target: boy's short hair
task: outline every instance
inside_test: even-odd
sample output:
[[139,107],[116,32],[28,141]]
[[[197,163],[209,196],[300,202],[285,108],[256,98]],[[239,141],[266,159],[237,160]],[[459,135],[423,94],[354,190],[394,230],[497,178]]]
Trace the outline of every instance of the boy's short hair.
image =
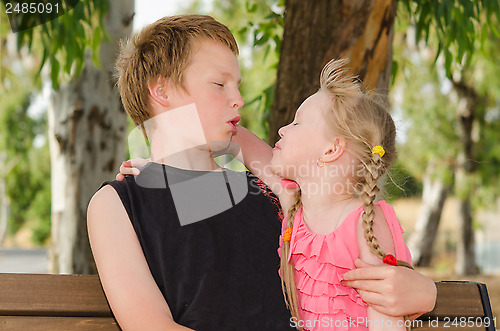
[[143,28],[125,43],[121,43],[121,51],[116,62],[117,76],[117,83],[124,107],[136,126],[141,126],[144,130],[143,123],[152,117],[150,110],[148,86],[162,78],[167,78],[175,85],[183,87],[183,72],[189,64],[196,41],[206,39],[217,41],[229,47],[234,54],[238,56],[238,47],[233,35],[227,27],[209,16],[203,15],[181,15],[177,16],[165,17]]

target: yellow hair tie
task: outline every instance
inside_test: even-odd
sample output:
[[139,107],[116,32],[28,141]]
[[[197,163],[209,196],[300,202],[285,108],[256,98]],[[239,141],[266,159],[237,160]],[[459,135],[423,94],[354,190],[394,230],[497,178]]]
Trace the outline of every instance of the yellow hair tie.
[[289,241],[291,240],[292,232],[292,228],[287,228],[283,234],[283,239],[284,243],[285,241]]
[[380,157],[383,157],[385,155],[385,151],[383,147],[379,145],[372,147],[372,153],[375,154],[379,154]]

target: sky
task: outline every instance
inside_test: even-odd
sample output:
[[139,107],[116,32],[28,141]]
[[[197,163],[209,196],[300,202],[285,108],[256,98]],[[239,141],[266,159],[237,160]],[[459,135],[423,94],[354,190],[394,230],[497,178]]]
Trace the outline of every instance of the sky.
[[[180,11],[188,5],[191,2],[187,0],[135,0],[135,13],[133,27],[134,31],[139,29],[165,16],[180,14]],[[212,0],[203,0],[206,11],[209,11]]]

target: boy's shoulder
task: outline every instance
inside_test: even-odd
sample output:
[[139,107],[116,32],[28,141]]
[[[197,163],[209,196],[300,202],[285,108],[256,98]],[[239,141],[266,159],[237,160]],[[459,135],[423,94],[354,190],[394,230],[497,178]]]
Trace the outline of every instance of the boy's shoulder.
[[269,186],[264,183],[263,181],[253,174],[247,171],[247,175],[252,184],[254,188],[259,190],[267,199],[267,200],[271,202],[273,206],[276,210],[280,219],[282,220],[284,216],[279,199],[278,198],[269,187]]

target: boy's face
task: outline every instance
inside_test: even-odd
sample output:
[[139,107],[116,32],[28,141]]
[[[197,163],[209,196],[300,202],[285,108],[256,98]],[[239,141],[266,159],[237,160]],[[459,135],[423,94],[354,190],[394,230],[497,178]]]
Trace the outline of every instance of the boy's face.
[[217,149],[218,143],[226,144],[236,132],[236,124],[240,118],[238,111],[244,103],[239,90],[239,85],[241,81],[241,77],[238,60],[229,48],[221,43],[210,40],[195,41],[190,63],[183,73],[183,80],[186,91],[179,87],[169,89],[168,98],[171,109],[194,103],[196,106],[205,137],[212,149]]

